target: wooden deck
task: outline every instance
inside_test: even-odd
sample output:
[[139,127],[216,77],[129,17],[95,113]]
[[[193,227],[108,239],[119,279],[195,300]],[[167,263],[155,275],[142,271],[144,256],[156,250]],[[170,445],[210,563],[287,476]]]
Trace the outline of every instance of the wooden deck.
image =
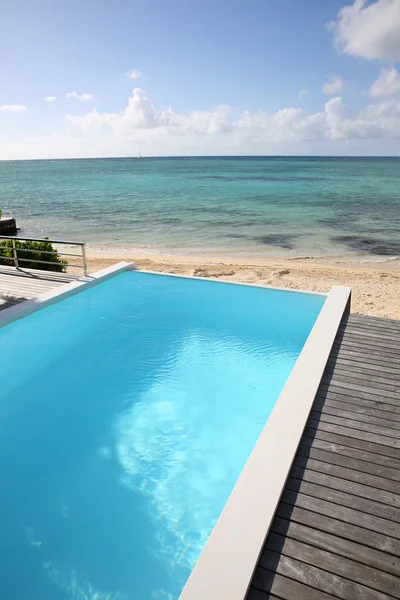
[[13,267],[0,266],[0,310],[7,308],[27,299],[35,297],[53,288],[65,284],[77,278],[73,275],[48,271],[16,269]]
[[400,596],[400,322],[351,314],[344,318],[337,336],[287,483],[247,595],[247,600],[266,600],[270,598],[285,600],[313,600],[344,599],[381,600]]

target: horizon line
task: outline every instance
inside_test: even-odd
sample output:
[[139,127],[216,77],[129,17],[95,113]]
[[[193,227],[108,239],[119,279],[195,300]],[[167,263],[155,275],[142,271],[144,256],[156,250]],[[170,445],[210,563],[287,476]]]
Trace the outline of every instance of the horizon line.
[[132,160],[171,159],[231,159],[264,158],[268,159],[275,158],[293,158],[316,159],[320,158],[325,159],[400,159],[400,155],[344,155],[326,154],[322,155],[314,154],[249,154],[225,155],[211,155],[205,154],[203,155],[163,155],[141,156],[140,158],[136,156],[109,156],[87,157],[62,157],[54,158],[50,157],[46,158],[20,158],[0,159],[0,163],[5,162],[29,162],[38,161],[95,160]]

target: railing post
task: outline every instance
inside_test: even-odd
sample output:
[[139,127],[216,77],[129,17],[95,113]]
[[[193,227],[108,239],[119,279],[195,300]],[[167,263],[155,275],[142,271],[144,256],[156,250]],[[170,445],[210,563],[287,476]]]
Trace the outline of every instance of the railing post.
[[12,239],[12,246],[14,262],[14,265],[18,270],[19,266],[18,260],[17,249],[15,243],[15,239]]
[[86,250],[86,245],[84,242],[82,245],[82,254],[83,262],[84,276],[87,276],[87,269]]

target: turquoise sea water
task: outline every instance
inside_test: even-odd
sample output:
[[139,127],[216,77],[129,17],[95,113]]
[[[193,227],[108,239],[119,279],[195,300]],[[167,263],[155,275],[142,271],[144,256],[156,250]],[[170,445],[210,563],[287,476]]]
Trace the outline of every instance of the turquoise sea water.
[[0,540],[0,597],[8,600],[176,600],[269,415],[325,300],[321,296],[131,272],[125,273],[0,329],[0,469],[2,526]]
[[400,254],[400,158],[308,158],[250,157],[246,158],[166,158],[69,160],[0,162],[0,209],[16,216],[25,234],[87,240],[94,247],[120,246],[171,252],[200,252],[257,255],[304,255],[351,254],[381,257]]

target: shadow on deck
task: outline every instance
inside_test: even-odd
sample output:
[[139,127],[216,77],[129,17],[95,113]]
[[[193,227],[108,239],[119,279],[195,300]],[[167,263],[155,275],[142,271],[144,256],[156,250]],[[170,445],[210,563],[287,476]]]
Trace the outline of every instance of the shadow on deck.
[[0,310],[3,310],[28,299],[33,298],[54,288],[70,282],[76,279],[76,276],[64,273],[60,273],[49,271],[21,269],[17,269],[13,267],[0,266]]

